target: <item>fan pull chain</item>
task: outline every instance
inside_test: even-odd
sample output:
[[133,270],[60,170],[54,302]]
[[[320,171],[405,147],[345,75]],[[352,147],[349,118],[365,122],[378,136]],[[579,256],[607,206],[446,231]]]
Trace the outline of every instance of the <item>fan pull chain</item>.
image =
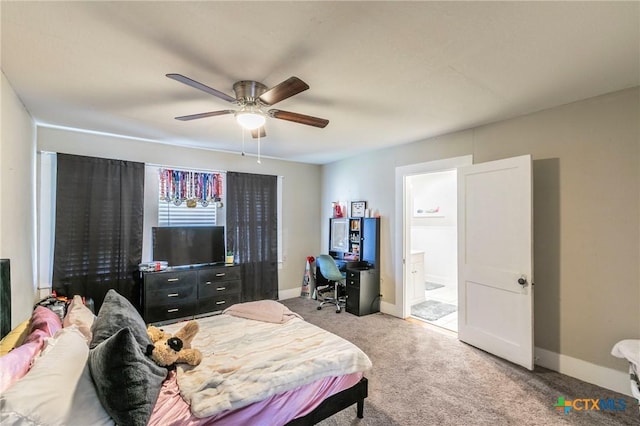
[[244,156],[245,156],[245,130],[246,129],[242,128],[242,151],[241,155]]
[[258,158],[257,163],[260,164],[261,164],[261,153],[260,149],[261,145],[261,139],[260,135],[261,133],[259,129],[258,131]]

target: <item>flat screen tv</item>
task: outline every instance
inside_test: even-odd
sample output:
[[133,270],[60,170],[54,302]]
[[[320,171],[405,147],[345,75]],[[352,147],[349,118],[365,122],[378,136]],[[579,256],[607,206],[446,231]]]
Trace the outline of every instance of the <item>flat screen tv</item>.
[[180,226],[176,227],[152,227],[153,241],[153,261],[167,261],[169,266],[177,266],[211,264],[222,264],[225,260],[225,234],[223,226]]

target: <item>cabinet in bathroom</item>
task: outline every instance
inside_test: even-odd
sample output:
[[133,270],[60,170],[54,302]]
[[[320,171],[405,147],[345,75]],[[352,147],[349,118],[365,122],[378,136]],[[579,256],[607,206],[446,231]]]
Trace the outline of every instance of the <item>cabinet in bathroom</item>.
[[425,259],[425,253],[422,251],[412,251],[410,257],[409,264],[410,266],[409,289],[408,293],[410,297],[410,304],[413,305],[425,301],[425,271],[424,267]]

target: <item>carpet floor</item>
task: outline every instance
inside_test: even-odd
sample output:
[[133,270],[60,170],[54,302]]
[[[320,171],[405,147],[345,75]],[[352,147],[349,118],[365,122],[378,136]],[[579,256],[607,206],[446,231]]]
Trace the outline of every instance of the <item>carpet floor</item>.
[[[355,405],[321,422],[321,426],[359,425],[364,426],[489,425],[495,426],[510,425],[640,425],[640,418],[637,400],[538,366],[531,372],[459,341],[454,334],[438,331],[433,327],[379,313],[360,317],[344,312],[337,314],[332,310],[316,310],[317,301],[295,297],[281,302],[309,322],[351,341],[367,353],[374,367],[365,374],[369,382],[369,395],[365,402],[363,419],[357,419]],[[623,400],[627,407],[621,411],[572,411],[566,414],[554,408],[560,396],[568,400],[583,398]]]

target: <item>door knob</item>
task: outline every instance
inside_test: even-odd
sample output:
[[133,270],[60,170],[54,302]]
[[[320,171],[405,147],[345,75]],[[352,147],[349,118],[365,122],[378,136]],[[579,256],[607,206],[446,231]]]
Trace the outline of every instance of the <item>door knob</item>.
[[518,279],[518,284],[519,284],[523,286],[525,286],[527,284],[527,280],[525,276],[524,275],[522,276]]

